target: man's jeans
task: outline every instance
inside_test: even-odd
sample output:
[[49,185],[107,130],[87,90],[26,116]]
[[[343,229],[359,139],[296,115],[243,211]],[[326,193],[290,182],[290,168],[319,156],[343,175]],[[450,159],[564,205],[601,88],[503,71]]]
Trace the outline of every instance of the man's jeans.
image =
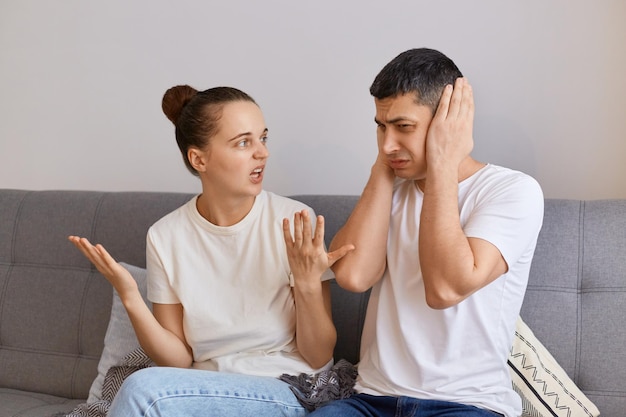
[[164,417],[217,416],[222,417],[235,416],[239,417],[256,416],[279,416],[300,417],[308,413],[297,401],[288,384],[272,377],[260,377],[220,372],[162,367],[152,367],[137,371],[126,379],[116,396],[109,411],[108,417]]
[[449,402],[432,400],[424,400],[408,397],[375,396],[364,394],[357,394],[347,399],[333,402],[321,407],[308,416],[313,417],[491,417],[502,416],[497,413],[472,406]]

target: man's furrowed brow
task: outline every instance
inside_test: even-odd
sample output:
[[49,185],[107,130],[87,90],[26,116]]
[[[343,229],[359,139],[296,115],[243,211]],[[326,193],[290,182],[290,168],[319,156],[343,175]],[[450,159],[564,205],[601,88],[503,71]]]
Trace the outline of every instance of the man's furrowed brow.
[[386,123],[389,124],[396,124],[400,122],[413,122],[415,121],[411,118],[406,116],[398,116],[391,119],[386,120]]
[[409,117],[405,116],[399,116],[392,119],[385,120],[384,122],[380,121],[381,120],[376,117],[374,117],[374,122],[378,125],[388,124],[389,125],[394,125],[398,123],[403,122],[415,123],[415,120]]

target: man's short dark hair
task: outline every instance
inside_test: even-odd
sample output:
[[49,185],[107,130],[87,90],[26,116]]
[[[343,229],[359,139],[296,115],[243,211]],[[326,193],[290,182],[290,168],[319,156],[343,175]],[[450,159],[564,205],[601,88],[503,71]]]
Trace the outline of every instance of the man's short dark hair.
[[430,107],[434,115],[444,87],[449,84],[453,85],[455,80],[463,75],[451,59],[438,51],[426,48],[409,49],[400,54],[391,61],[379,72],[370,88],[371,95],[378,99],[382,99],[415,92],[417,103]]

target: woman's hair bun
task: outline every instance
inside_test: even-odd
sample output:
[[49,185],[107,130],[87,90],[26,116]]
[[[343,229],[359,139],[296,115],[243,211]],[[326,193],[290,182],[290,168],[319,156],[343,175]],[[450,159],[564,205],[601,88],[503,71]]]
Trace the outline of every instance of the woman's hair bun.
[[176,125],[184,107],[199,91],[188,85],[179,85],[169,88],[164,95],[162,101],[162,109],[167,118],[175,125]]

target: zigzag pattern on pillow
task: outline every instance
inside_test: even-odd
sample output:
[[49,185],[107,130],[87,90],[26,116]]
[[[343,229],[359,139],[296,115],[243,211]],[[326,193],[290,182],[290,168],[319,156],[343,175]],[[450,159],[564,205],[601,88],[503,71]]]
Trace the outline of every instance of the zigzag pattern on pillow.
[[517,324],[515,335],[508,362],[514,389],[522,397],[523,412],[522,417],[542,417],[546,416],[561,417],[573,417],[577,416],[596,417],[600,414],[597,408],[574,383],[543,345],[539,341],[525,323],[519,318]]

